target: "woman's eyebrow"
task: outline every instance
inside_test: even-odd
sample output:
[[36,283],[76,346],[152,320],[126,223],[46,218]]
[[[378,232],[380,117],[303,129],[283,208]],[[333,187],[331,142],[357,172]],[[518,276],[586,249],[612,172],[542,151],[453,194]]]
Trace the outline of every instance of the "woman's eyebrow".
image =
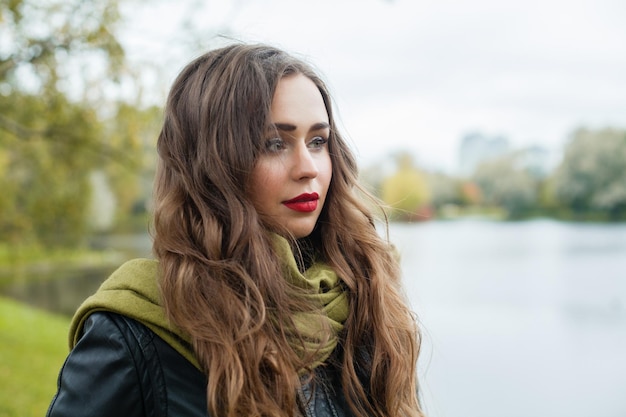
[[[274,126],[277,130],[286,131],[286,132],[295,131],[297,128],[297,126],[292,124],[286,123],[275,123]],[[309,129],[309,131],[314,131],[326,129],[329,129],[330,127],[329,123],[323,122],[319,122],[321,123],[316,123],[312,125]]]
[[313,131],[326,129],[330,129],[330,124],[325,122],[321,122],[315,124],[310,127],[309,131]]

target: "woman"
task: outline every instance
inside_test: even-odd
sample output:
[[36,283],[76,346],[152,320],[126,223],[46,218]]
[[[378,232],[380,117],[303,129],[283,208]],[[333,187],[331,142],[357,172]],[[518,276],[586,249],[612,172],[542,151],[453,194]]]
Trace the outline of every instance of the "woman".
[[414,318],[401,294],[399,265],[389,244],[378,236],[369,206],[362,202],[354,158],[337,130],[327,88],[308,65],[277,49],[262,45],[236,44],[209,52],[187,65],[171,89],[157,146],[160,159],[155,181],[154,246],[155,260],[134,260],[122,266],[80,307],[72,323],[70,342],[72,349],[59,377],[59,390],[49,410],[48,416],[175,415],[227,417],[242,416],[421,416],[415,371],[420,338]]

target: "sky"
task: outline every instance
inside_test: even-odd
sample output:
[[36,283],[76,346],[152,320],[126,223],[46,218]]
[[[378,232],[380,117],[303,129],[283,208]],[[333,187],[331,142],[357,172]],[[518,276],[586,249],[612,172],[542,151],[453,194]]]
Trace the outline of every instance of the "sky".
[[245,42],[264,42],[283,48],[312,63],[322,74],[333,94],[341,127],[362,165],[374,164],[396,151],[410,151],[425,168],[453,172],[457,169],[459,144],[464,135],[477,132],[487,136],[505,136],[516,147],[541,145],[557,156],[575,128],[626,128],[626,0],[330,0],[307,1],[269,0],[210,1],[186,0],[176,2],[162,0],[125,9],[127,19],[122,34],[129,61],[146,68],[146,79],[153,83],[154,100],[162,101],[176,75],[191,59],[220,42],[214,35],[220,33]]

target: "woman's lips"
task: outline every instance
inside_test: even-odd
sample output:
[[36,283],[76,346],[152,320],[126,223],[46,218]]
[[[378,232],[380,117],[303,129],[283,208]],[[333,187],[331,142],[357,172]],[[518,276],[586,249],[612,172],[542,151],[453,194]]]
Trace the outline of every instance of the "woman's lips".
[[294,198],[281,203],[290,209],[299,212],[312,212],[316,210],[318,204],[319,196],[317,193],[304,193]]

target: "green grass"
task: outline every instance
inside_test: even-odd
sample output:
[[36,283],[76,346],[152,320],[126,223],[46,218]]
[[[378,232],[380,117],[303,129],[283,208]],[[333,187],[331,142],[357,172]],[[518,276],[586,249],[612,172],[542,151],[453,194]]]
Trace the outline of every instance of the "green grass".
[[43,417],[56,391],[56,382],[58,373],[68,352],[67,341],[67,333],[69,326],[69,318],[47,313],[0,296],[0,417]]

